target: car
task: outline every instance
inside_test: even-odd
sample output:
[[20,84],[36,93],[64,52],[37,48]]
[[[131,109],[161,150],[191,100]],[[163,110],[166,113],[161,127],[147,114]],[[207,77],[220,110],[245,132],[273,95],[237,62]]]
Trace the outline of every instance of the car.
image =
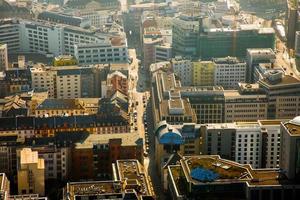
[[144,157],[147,157],[148,156],[148,152],[144,152]]
[[146,146],[146,151],[149,152],[149,146]]
[[135,131],[139,130],[137,129],[139,128],[135,127]]

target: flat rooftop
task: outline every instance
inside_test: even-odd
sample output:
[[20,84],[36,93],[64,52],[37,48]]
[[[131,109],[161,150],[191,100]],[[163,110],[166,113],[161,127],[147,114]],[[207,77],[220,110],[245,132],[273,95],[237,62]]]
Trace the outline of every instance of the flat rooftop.
[[70,199],[75,199],[76,196],[80,196],[89,195],[87,196],[95,195],[114,194],[120,194],[121,192],[121,185],[119,182],[109,181],[92,181],[90,182],[75,182],[69,183],[69,187],[68,190],[70,197]]
[[110,139],[122,139],[121,147],[122,146],[135,146],[142,145],[142,138],[139,137],[139,134],[129,133],[112,133],[110,134],[100,134],[102,135],[96,134],[90,134],[86,139],[86,140],[81,143],[77,143],[75,144],[77,149],[82,148],[92,148],[94,144],[108,144]]
[[288,122],[289,123],[285,123],[284,125],[291,135],[300,135],[300,125],[296,124],[295,124]]
[[274,185],[291,184],[292,182],[287,180],[287,178],[276,169],[253,169],[251,165],[245,164],[240,164],[236,162],[228,160],[222,159],[217,155],[213,155],[209,156],[186,156],[180,161],[180,165],[169,165],[169,172],[175,184],[179,194],[183,194],[185,190],[184,186],[180,180],[180,177],[185,178],[187,182],[197,185],[210,184],[208,185],[217,184],[229,184],[236,183],[247,184],[249,187]]
[[129,190],[130,189],[134,188],[138,195],[148,195],[152,196],[151,187],[150,189],[149,181],[146,174],[145,175],[144,169],[139,163],[137,160],[118,160],[117,163],[118,174],[121,181],[122,181],[126,180],[126,184],[125,189],[127,186]]

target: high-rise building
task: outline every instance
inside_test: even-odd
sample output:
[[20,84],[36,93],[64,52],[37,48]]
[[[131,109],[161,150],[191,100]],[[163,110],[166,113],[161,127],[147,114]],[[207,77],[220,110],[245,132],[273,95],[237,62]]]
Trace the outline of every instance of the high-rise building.
[[183,59],[180,57],[176,57],[171,60],[171,65],[174,72],[175,76],[179,76],[177,77],[180,78],[180,79],[182,86],[188,86],[192,85],[192,78],[191,78],[193,74],[192,66],[192,62],[189,60]]
[[254,75],[255,67],[259,65],[261,63],[274,63],[276,59],[276,56],[273,50],[264,48],[263,49],[259,48],[255,49],[247,49],[247,55],[246,59],[247,67],[247,74],[246,81],[249,83],[253,83],[254,79]]
[[280,167],[289,179],[293,179],[299,182],[300,180],[300,118],[299,116],[285,123],[281,123],[281,140],[280,147],[281,145],[280,156]]
[[18,152],[18,193],[21,194],[28,194],[35,193],[43,196],[45,193],[45,166],[44,159],[40,159],[38,156],[38,152],[37,151],[33,151],[29,148],[24,148]]
[[290,49],[294,49],[295,47],[296,31],[299,31],[300,29],[300,23],[298,7],[298,1],[296,0],[286,0],[287,4],[286,21],[285,19],[286,28],[285,26],[287,38],[287,48]]
[[7,44],[1,44],[0,42],[0,71],[3,71],[8,69],[8,59],[7,48]]
[[172,31],[172,41],[173,55],[176,56],[182,56],[188,58],[198,57],[197,56],[197,52],[198,54],[197,48],[199,29],[199,18],[194,16],[181,15],[181,16],[176,18],[173,20]]
[[201,31],[198,42],[198,56],[203,59],[223,57],[231,56],[236,57],[246,57],[247,49],[252,48],[268,48],[275,49],[275,32],[273,28],[261,28],[254,25],[247,25],[240,25],[240,27],[236,29],[224,28],[215,28],[205,29]]
[[0,199],[3,200],[7,200],[9,199],[10,191],[10,183],[8,179],[5,174],[6,173],[0,173]]
[[227,57],[225,58],[217,58],[213,59],[214,65],[215,63],[214,81],[214,85],[221,86],[225,89],[234,89],[238,88],[238,83],[245,83],[246,79],[246,63],[237,59],[236,57]]

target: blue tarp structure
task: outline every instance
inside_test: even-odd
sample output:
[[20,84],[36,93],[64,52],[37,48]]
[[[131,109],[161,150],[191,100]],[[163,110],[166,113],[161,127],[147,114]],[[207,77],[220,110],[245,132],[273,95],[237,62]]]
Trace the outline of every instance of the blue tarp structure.
[[213,172],[213,171],[205,169],[198,167],[194,169],[193,169],[190,174],[193,179],[204,182],[211,182],[217,179],[219,176],[218,174]]

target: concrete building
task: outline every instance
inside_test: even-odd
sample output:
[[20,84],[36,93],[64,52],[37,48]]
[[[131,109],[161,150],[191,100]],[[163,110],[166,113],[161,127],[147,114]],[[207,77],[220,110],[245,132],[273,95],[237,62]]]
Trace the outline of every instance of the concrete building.
[[276,56],[273,50],[271,49],[261,49],[257,48],[259,49],[247,49],[246,64],[247,62],[247,75],[246,79],[248,83],[253,83],[254,81],[254,74],[255,66],[257,66],[261,63],[274,63],[276,59]]
[[214,65],[215,63],[214,81],[214,85],[221,86],[225,89],[235,89],[238,87],[238,83],[245,83],[246,79],[246,62],[241,61],[239,60],[235,57],[228,57],[224,58],[217,58],[213,59]]
[[38,153],[37,151],[33,151],[29,148],[24,148],[18,152],[18,193],[21,194],[27,194],[36,193],[42,196],[45,194],[45,168],[44,159],[42,159],[38,158]]
[[125,41],[120,38],[113,38],[109,41],[104,41],[100,43],[84,44],[77,44],[75,45],[74,54],[80,65],[100,64],[101,63],[124,63],[128,62],[129,57],[128,56],[128,51],[126,41]]
[[242,24],[237,28],[203,28],[200,32],[198,48],[199,48],[199,52],[198,56],[204,59],[223,57],[229,56],[238,57],[246,57],[247,49],[252,48],[268,48],[275,49],[275,32],[273,28],[261,28],[257,25],[246,24]]
[[151,64],[156,62],[156,47],[161,44],[163,43],[163,39],[159,30],[152,30],[153,28],[152,26],[151,29],[146,30],[143,36],[143,47],[144,63],[145,67],[147,67],[148,68]]
[[136,159],[143,163],[143,143],[142,139],[137,134],[125,133],[119,134],[113,133],[108,134],[102,134],[104,135],[93,134],[89,135],[82,143],[76,143],[72,151],[72,162],[71,171],[72,169],[71,178],[74,180],[85,180],[96,179],[111,178],[113,172],[110,166],[114,163],[119,159]]
[[[115,164],[112,164],[112,180],[101,181],[69,182],[64,189],[63,194],[63,200],[68,200],[66,199],[73,200],[78,199],[79,195],[82,198],[93,198],[118,199],[122,200],[129,199],[135,200],[144,199],[154,200],[155,198],[151,183],[147,175],[145,170],[138,160],[134,159],[125,159],[123,160],[117,160]],[[101,189],[101,193],[98,193],[99,189]]]
[[91,26],[98,27],[102,27],[108,23],[112,23],[113,19],[113,12],[109,10],[98,10],[100,11],[86,12],[82,12],[81,11],[80,16],[89,20],[90,20],[91,24]]
[[288,0],[286,1],[287,5],[287,9],[285,22],[286,26],[285,29],[287,37],[287,48],[290,49],[294,49],[295,47],[296,31],[298,31],[300,30],[299,15],[298,11],[299,7],[299,5],[298,1]]
[[233,199],[262,200],[281,199],[297,199],[300,187],[296,182],[288,177],[284,176],[282,172],[275,169],[253,169],[250,165],[244,164],[239,164],[235,162],[223,159],[219,156],[209,156],[202,155],[198,156],[187,156],[180,160],[177,165],[172,165],[168,166],[168,180],[168,186],[172,199],[198,198]]
[[163,43],[163,44],[156,45],[155,48],[155,62],[169,61],[172,57],[172,48],[171,44],[167,43]]
[[1,19],[0,24],[0,43],[3,44],[7,44],[7,49],[8,53],[14,53],[19,51],[20,49],[20,45],[19,26],[19,22],[18,20],[10,19]]
[[280,153],[280,166],[283,171],[285,174],[289,179],[293,179],[299,182],[300,178],[299,169],[300,168],[299,163],[300,141],[300,117],[295,117],[295,118],[285,123],[281,123],[281,136],[280,134],[281,139],[280,144],[281,148]]
[[215,80],[214,81],[215,75],[215,66],[214,62],[210,61],[199,61],[197,62],[193,62],[192,65],[193,75],[192,79],[193,81],[192,85],[197,86],[214,86]]
[[174,58],[171,60],[171,64],[174,74],[179,77],[181,82],[182,86],[188,86],[192,85],[192,78],[191,78],[193,74],[192,63],[190,60],[186,60],[179,57],[178,58]]
[[7,44],[1,44],[0,42],[0,71],[4,71],[8,69],[8,59],[7,48]]
[[99,103],[99,99],[97,98],[80,98],[76,99],[46,99],[39,104],[36,108],[33,114],[33,115],[37,117],[41,117],[48,116],[46,117],[57,116],[69,116],[88,115],[92,115],[98,113]]
[[224,99],[225,103],[224,108],[224,122],[249,121],[255,121],[259,119],[267,119],[268,111],[268,99],[266,94],[260,89],[258,84],[249,84],[241,83],[237,85],[240,86],[235,90],[224,90]]
[[55,98],[66,99],[71,98],[90,97],[94,97],[95,87],[94,73],[91,67],[68,66],[54,67],[37,66],[30,69],[32,76],[32,88],[35,89],[49,90],[49,98]]
[[56,23],[66,24],[69,25],[76,26],[84,28],[89,28],[91,25],[91,21],[86,18],[79,17],[77,16],[67,15],[63,13],[50,11],[44,11],[40,13],[39,13],[37,17],[38,19]]
[[199,28],[199,21],[198,17],[182,15],[178,17],[173,19],[172,32],[172,41],[173,55],[176,56],[182,56],[188,58],[190,58],[197,57],[198,53],[197,46],[198,42]]
[[[102,92],[102,97],[110,97],[118,91],[122,93],[123,95],[127,96],[128,94],[128,77],[119,71],[115,71],[115,72],[108,74],[107,79],[106,81],[102,81],[101,85],[103,93]],[[107,92],[104,92],[105,91]]]
[[[8,51],[16,52],[35,53],[46,55],[58,56],[61,55],[75,55],[75,44],[87,44],[97,43],[103,44],[103,41],[114,46],[114,42],[119,41],[125,41],[124,44],[126,44],[126,39],[124,34],[122,33],[120,25],[114,24],[109,27],[105,27],[96,32],[91,29],[86,29],[79,27],[65,24],[47,23],[35,20],[1,20],[1,31],[3,27],[3,34],[0,34],[0,42],[8,44]],[[12,32],[12,35],[7,35],[7,31]],[[110,38],[122,38],[115,40],[110,40]]]
[[3,200],[7,200],[9,199],[10,191],[10,183],[8,179],[5,174],[6,173],[0,173],[0,198]]

